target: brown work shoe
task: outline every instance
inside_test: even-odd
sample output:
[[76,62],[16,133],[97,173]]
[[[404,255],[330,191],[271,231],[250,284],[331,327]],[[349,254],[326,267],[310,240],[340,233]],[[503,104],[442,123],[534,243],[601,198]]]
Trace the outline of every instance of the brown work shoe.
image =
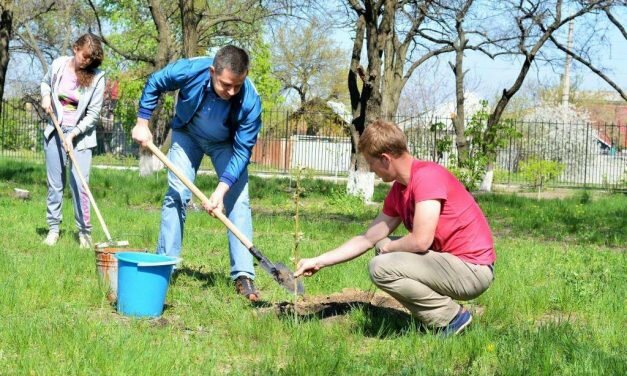
[[235,281],[236,292],[241,295],[245,296],[249,300],[253,302],[257,301],[259,299],[259,295],[258,291],[254,288],[253,280],[245,276],[239,276]]

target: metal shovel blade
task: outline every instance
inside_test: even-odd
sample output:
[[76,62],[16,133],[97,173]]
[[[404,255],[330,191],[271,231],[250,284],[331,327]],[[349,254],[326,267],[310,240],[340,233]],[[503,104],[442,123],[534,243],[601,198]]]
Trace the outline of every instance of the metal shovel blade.
[[262,268],[272,276],[274,280],[291,293],[295,293],[301,296],[304,292],[303,282],[294,278],[293,272],[288,267],[281,263],[273,263],[266,257],[253,245],[248,249],[258,261]]
[[304,289],[302,282],[294,277],[293,273],[288,267],[281,263],[272,263],[266,258],[262,256],[261,258],[258,258],[259,263],[263,269],[271,275],[273,279],[289,292],[294,293],[298,295],[303,295]]
[[293,273],[288,267],[281,263],[275,263],[274,265],[275,269],[273,273],[274,279],[282,286],[290,292],[294,294],[300,295],[304,295],[304,287],[302,281],[294,277]]

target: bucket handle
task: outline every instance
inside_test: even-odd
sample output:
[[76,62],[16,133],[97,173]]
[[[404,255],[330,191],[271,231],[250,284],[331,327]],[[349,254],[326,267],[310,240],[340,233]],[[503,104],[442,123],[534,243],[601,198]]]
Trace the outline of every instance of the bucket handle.
[[171,261],[155,262],[139,262],[137,263],[137,267],[142,267],[161,266],[167,266],[177,264],[181,262],[183,260],[180,258],[175,258],[177,259]]

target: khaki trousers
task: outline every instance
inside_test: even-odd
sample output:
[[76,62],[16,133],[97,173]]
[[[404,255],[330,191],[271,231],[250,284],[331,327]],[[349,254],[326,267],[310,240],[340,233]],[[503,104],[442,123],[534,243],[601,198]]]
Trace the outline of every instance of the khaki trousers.
[[[493,272],[489,266],[468,263],[453,255],[446,253],[429,251],[425,253],[393,252],[375,256],[369,263],[369,274],[375,285],[395,298],[423,323],[431,327],[442,327],[448,325],[460,309],[460,305],[453,300],[470,300],[482,294],[490,285],[493,279]],[[390,238],[379,241],[375,247],[377,252]]]

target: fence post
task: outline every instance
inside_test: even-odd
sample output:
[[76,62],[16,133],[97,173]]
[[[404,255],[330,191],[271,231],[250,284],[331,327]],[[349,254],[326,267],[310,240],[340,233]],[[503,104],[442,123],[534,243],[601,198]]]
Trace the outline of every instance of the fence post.
[[588,153],[589,139],[590,127],[590,123],[586,123],[586,136],[585,141],[586,147],[584,165],[584,189],[587,185],[587,170],[589,157]]
[[[434,133],[433,142],[433,162],[437,162],[437,125],[436,127],[435,125],[433,135]],[[436,125],[438,121],[436,117]]]
[[288,155],[290,154],[289,147],[289,111],[286,111],[285,122],[285,139],[284,160],[284,172],[287,173],[289,172],[288,163]]
[[512,153],[512,137],[510,134],[508,145],[509,143],[508,162],[508,178],[507,185],[509,186],[511,183],[512,163],[511,165]]

